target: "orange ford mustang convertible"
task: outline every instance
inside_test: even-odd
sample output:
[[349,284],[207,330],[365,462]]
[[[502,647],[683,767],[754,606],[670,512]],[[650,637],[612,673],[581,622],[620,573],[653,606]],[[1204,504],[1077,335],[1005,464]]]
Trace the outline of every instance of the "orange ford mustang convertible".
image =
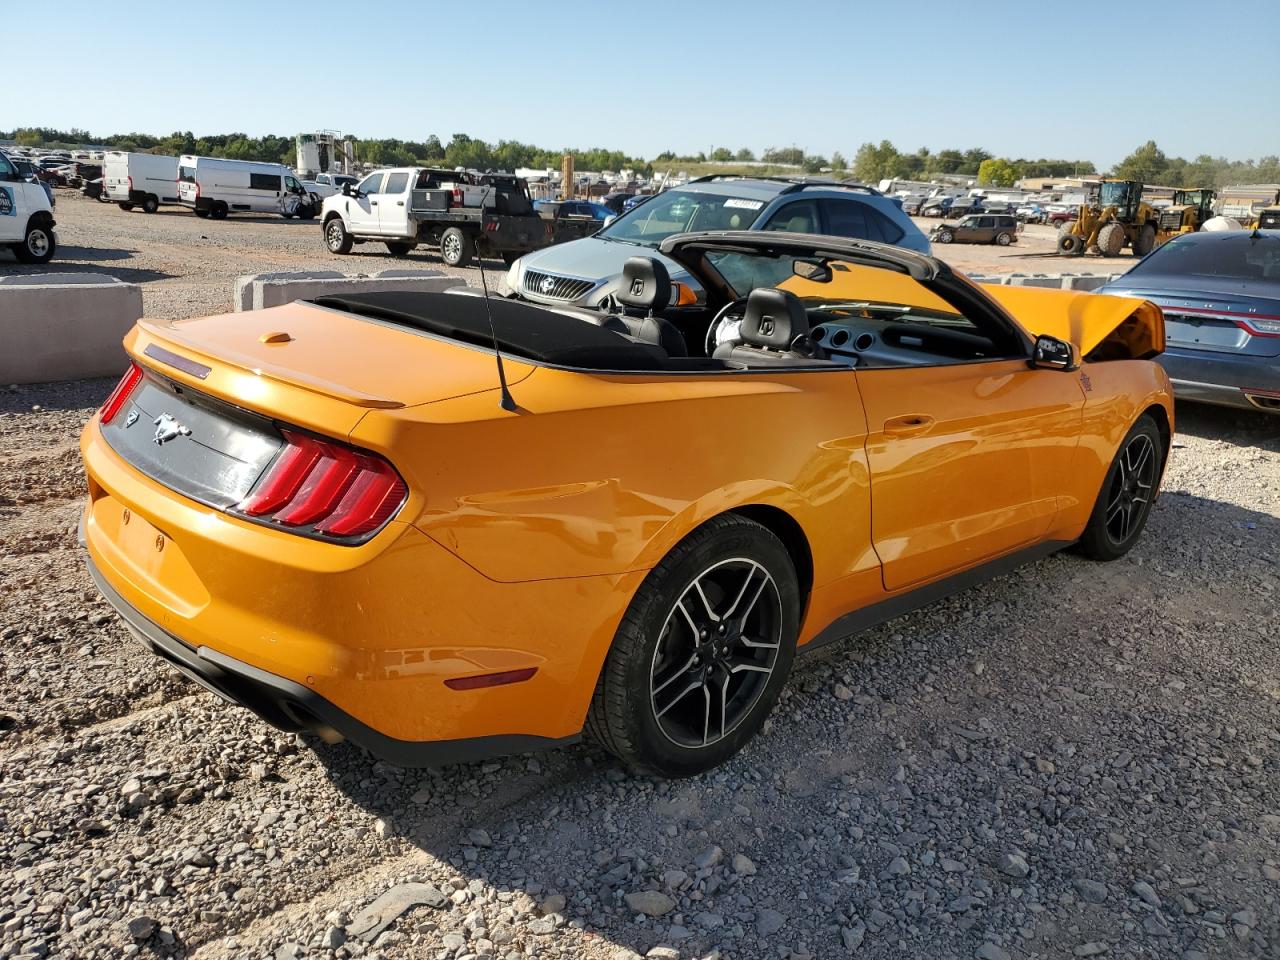
[[[124,341],[133,363],[81,438],[90,491],[82,529],[94,580],[139,637],[183,673],[280,727],[348,739],[399,765],[446,763],[570,742],[586,731],[634,770],[678,778],[705,770],[733,756],[764,723],[798,650],[847,636],[1001,571],[1071,545],[1099,561],[1124,555],[1140,534],[1161,479],[1174,420],[1170,383],[1152,358],[1164,347],[1161,311],[1143,300],[1011,287],[980,288],[932,258],[880,244],[791,233],[680,234],[627,265],[620,294],[600,310],[555,309],[471,293],[352,295],[172,324],[141,321]],[[673,261],[702,288],[670,280]]]

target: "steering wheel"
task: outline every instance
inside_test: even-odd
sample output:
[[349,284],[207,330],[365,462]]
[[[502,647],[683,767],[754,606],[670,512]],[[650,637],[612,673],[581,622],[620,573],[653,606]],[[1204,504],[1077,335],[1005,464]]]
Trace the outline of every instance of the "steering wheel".
[[722,343],[737,338],[738,330],[744,317],[748,297],[740,297],[728,303],[718,311],[708,328],[706,343],[706,355],[711,358],[716,347]]

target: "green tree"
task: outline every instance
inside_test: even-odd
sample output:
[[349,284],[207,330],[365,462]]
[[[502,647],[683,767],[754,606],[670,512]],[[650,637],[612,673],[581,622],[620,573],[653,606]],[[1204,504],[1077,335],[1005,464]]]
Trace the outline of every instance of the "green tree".
[[853,168],[856,178],[865,183],[875,183],[881,180],[897,178],[905,172],[902,155],[890,141],[884,140],[878,144],[866,143],[859,147],[854,159]]
[[977,175],[979,184],[1003,187],[1011,187],[1019,178],[1019,170],[1013,163],[1003,158],[988,158],[980,163]]
[[735,160],[742,162],[754,162],[756,158],[752,150],[745,148],[740,148],[735,155]]
[[723,147],[713,149],[710,159],[717,162],[728,162],[733,160],[733,152],[727,148]]
[[842,172],[847,170],[848,164],[842,153],[836,150],[832,155],[830,163],[831,169],[836,172]]
[[1169,165],[1168,159],[1153,140],[1148,140],[1116,166],[1114,174],[1117,178],[1155,184],[1162,183]]
[[801,166],[806,173],[818,173],[828,166],[827,158],[817,155],[806,155],[803,159]]

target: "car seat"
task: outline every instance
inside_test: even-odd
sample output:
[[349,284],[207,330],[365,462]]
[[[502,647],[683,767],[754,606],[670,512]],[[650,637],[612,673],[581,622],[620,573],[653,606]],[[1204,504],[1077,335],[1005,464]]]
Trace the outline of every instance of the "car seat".
[[626,325],[630,335],[640,340],[659,345],[672,357],[688,356],[687,345],[679,329],[660,315],[670,302],[672,285],[668,271],[662,263],[655,258],[638,256],[629,258],[624,264],[621,285],[615,296],[622,313],[611,315]]
[[714,350],[714,357],[737,366],[785,365],[811,361],[818,358],[808,340],[809,318],[802,301],[792,293],[774,288],[757,288],[750,293],[739,330],[738,339],[721,344]]

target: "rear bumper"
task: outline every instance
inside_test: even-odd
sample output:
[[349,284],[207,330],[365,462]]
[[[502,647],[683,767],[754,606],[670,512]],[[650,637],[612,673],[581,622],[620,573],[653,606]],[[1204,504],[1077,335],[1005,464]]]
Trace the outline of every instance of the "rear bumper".
[[581,738],[577,735],[556,739],[525,735],[495,735],[446,741],[420,742],[400,740],[380,733],[301,684],[270,673],[204,646],[194,647],[168,633],[130,604],[105,580],[91,556],[86,560],[90,575],[105,599],[114,607],[132,633],[156,654],[189,678],[228,701],[247,708],[264,721],[286,732],[311,731],[328,740],[336,739],[335,734],[354,743],[387,762],[406,767],[440,766],[544,749],[570,744]]
[[1280,413],[1280,357],[1258,357],[1236,354],[1213,354],[1206,351],[1186,351],[1172,346],[1156,359],[1168,373],[1178,399]]

